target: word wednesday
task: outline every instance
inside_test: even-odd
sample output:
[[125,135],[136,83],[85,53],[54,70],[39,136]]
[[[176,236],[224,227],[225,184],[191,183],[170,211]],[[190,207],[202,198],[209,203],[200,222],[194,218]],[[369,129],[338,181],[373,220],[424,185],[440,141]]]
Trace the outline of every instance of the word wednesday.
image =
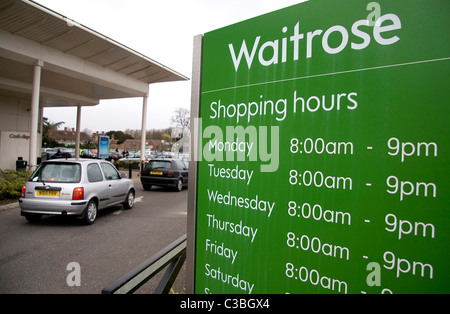
[[226,194],[221,194],[217,191],[210,191],[208,188],[207,190],[209,201],[215,202],[226,205],[233,206],[241,208],[256,210],[263,212],[268,212],[268,218],[270,217],[275,205],[275,202],[271,202],[263,200],[260,200],[258,194],[253,198],[243,198],[245,197],[231,195],[231,190]]

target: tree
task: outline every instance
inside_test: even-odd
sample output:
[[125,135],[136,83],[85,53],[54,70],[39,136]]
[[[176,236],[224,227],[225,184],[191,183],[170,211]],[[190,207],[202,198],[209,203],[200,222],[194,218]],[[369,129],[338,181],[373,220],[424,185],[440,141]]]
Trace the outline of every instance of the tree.
[[146,138],[149,139],[156,139],[158,140],[163,139],[163,135],[165,134],[169,134],[171,133],[171,129],[169,128],[165,128],[167,129],[152,129],[146,132]]
[[180,107],[173,112],[171,119],[171,123],[176,125],[174,126],[183,128],[189,128],[190,126],[190,112],[188,109]]
[[58,144],[55,139],[50,137],[49,132],[51,130],[57,130],[61,125],[65,123],[65,122],[60,121],[62,122],[52,123],[47,117],[43,117],[43,125],[42,142],[47,144],[46,145],[46,146],[53,147]]
[[166,133],[162,135],[162,140],[163,140],[167,143],[173,142],[172,141],[172,139],[170,135]]
[[110,131],[105,134],[111,138],[114,137],[119,145],[123,143],[125,140],[129,139],[133,139],[133,137],[132,136],[121,131]]

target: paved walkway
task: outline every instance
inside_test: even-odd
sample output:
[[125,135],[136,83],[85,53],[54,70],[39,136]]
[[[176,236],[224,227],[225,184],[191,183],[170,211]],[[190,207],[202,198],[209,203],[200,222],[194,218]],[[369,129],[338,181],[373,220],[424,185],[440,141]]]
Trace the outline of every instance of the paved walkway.
[[0,208],[0,212],[15,208],[19,208],[19,203],[17,202],[16,202],[9,204],[5,205],[1,205]]

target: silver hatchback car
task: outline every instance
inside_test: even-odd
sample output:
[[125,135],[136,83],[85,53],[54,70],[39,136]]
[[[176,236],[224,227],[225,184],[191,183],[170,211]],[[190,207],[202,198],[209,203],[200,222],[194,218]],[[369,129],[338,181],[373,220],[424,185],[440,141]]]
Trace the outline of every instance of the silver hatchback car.
[[22,196],[19,201],[22,216],[31,222],[40,220],[43,215],[71,215],[81,217],[86,224],[93,224],[96,218],[98,210],[120,204],[126,209],[130,209],[134,206],[135,191],[134,182],[123,177],[110,162],[102,160],[82,159],[61,159],[42,162],[31,176],[29,180],[22,188]]

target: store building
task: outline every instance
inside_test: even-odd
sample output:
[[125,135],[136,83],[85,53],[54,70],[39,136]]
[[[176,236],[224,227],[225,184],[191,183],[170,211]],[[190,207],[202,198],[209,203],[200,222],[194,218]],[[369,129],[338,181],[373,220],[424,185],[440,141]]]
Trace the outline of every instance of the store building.
[[32,170],[37,164],[37,159],[40,155],[42,138],[42,115],[44,107],[77,107],[77,147],[79,147],[81,111],[84,106],[96,106],[100,100],[135,97],[142,97],[142,129],[141,150],[144,151],[146,140],[145,135],[149,84],[187,80],[188,78],[149,58],[121,44],[34,2],[27,0],[1,0],[0,5],[0,169],[14,169],[17,158],[22,156]]

